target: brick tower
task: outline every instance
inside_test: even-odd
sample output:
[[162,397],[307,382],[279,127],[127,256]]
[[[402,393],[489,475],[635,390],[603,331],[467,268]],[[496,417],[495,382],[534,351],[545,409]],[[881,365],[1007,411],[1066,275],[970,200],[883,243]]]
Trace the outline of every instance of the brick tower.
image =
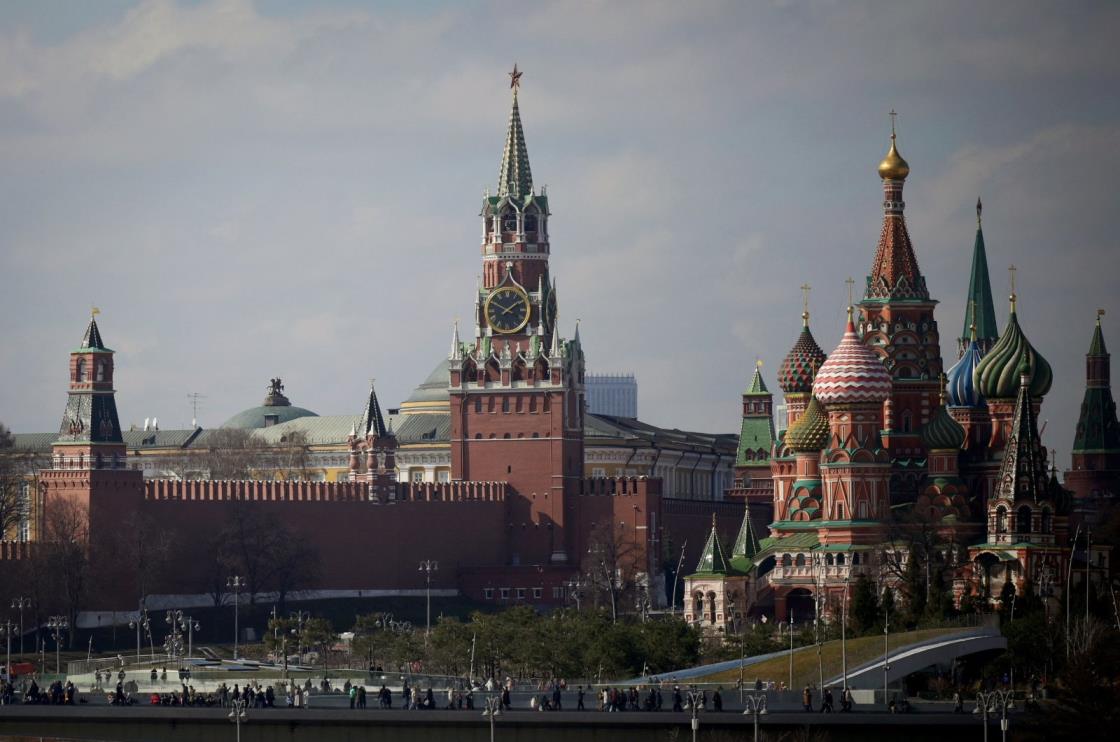
[[507,481],[513,491],[508,502],[511,564],[565,564],[574,553],[570,540],[575,533],[568,527],[570,500],[578,489],[583,467],[584,359],[577,326],[572,340],[561,340],[556,327],[557,308],[556,289],[548,274],[548,201],[544,191],[534,192],[518,104],[520,71],[511,72],[512,106],[496,196],[485,195],[482,210],[483,233],[482,246],[483,278],[476,295],[473,342],[462,342],[456,324],[449,356],[452,479],[457,480]]
[[911,168],[897,151],[894,127],[892,122],[891,146],[878,168],[884,191],[884,219],[874,263],[867,278],[865,294],[859,308],[858,332],[863,342],[880,356],[892,379],[892,390],[883,410],[883,443],[889,449],[894,465],[891,488],[894,496],[912,501],[923,472],[918,464],[926,452],[919,432],[937,408],[942,364],[937,323],[934,318],[935,300],[930,298],[925,279],[920,271],[904,218],[903,186]]
[[42,531],[44,538],[86,539],[92,534],[104,534],[120,530],[138,510],[143,496],[142,472],[125,469],[126,452],[115,403],[113,352],[104,345],[95,319],[91,318],[78,348],[70,353],[68,399],[57,440],[53,445],[51,468],[43,471],[45,525]]
[[1086,521],[1095,526],[1114,507],[1120,492],[1120,425],[1110,385],[1110,357],[1105,344],[1101,327],[1100,309],[1086,360],[1086,387],[1072,451],[1072,469],[1066,472],[1065,483],[1074,494],[1075,500],[1074,516],[1078,523]]

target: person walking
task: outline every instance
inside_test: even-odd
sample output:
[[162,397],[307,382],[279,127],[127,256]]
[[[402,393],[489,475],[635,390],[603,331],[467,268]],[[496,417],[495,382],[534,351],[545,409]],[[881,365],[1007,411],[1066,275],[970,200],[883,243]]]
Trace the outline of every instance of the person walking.
[[959,688],[954,691],[953,697],[954,709],[954,713],[963,713],[963,697]]
[[810,713],[813,710],[812,705],[812,692],[810,687],[807,683],[803,690],[802,698],[803,710]]
[[712,699],[713,711],[720,712],[723,710],[723,703],[721,691],[722,691],[722,685],[714,691]]
[[577,710],[581,711],[585,710],[584,702],[585,692],[582,685],[579,685],[577,689]]
[[832,713],[834,709],[833,706],[834,700],[832,690],[831,688],[826,688],[823,696],[821,712],[826,713]]
[[561,701],[562,703],[562,692],[559,685],[555,685],[552,694],[552,710],[557,711],[562,710]]

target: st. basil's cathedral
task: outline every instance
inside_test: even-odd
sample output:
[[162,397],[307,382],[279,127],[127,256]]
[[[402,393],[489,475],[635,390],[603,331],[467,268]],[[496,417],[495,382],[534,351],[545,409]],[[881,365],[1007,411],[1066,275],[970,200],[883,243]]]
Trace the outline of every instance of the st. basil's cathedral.
[[807,293],[799,335],[778,369],[778,384],[784,396],[785,429],[775,434],[772,397],[758,367],[743,400],[743,422],[734,488],[727,495],[745,500],[748,510],[728,555],[714,522],[695,572],[686,578],[685,618],[712,631],[738,631],[744,620],[804,621],[819,615],[836,617],[859,576],[870,578],[877,591],[899,592],[910,559],[920,559],[927,574],[932,568],[957,607],[967,597],[976,604],[996,602],[1009,582],[1020,596],[1027,590],[1050,602],[1060,597],[1070,574],[1100,582],[1108,577],[1110,548],[1086,542],[1092,526],[1101,521],[1120,491],[1120,430],[1110,389],[1109,360],[1098,315],[1087,356],[1086,390],[1073,451],[1073,466],[1062,485],[1040,437],[1037,415],[1053,380],[1050,364],[1031,344],[1017,319],[1013,269],[1009,319],[998,333],[978,199],[977,222],[965,319],[956,362],[944,372],[935,308],[906,226],[903,189],[911,168],[899,152],[893,122],[889,151],[878,167],[884,193],[882,230],[860,303],[849,305],[842,337],[827,356],[810,331]]

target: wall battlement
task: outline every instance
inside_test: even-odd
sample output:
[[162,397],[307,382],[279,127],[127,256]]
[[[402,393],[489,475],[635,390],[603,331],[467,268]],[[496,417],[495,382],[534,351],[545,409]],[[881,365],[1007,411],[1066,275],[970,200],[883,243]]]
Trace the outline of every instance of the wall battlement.
[[[249,480],[186,480],[149,480],[144,482],[144,501],[212,502],[219,501],[280,502],[370,502],[369,486],[363,482],[324,482]],[[508,485],[503,482],[448,482],[444,483],[402,483],[397,486],[396,501],[411,502],[456,502],[477,501],[500,502],[505,500],[508,493]]]
[[579,480],[577,495],[584,496],[595,496],[606,495],[610,496],[629,495],[660,495],[662,481],[658,478],[649,478],[644,477],[600,477],[584,478]]

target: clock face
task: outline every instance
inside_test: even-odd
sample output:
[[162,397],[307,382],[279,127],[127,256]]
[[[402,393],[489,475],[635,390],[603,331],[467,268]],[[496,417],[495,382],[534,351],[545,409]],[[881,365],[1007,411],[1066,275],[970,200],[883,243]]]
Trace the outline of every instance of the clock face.
[[496,333],[507,334],[518,332],[527,324],[529,318],[530,306],[528,298],[524,292],[516,288],[510,287],[503,287],[495,290],[490,294],[485,303],[485,314],[489,325]]

